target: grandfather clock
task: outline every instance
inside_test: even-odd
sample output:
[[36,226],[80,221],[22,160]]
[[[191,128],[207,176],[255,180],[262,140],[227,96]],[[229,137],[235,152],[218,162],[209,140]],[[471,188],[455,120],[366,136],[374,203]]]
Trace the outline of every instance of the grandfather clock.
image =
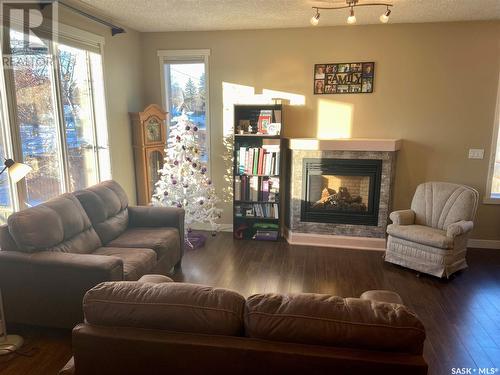
[[165,154],[166,138],[166,127],[165,122],[168,114],[162,108],[155,104],[151,104],[143,112],[129,113],[131,120],[132,127],[135,170],[137,193],[137,205],[149,205],[155,188],[155,184],[159,179],[159,171],[163,166]]

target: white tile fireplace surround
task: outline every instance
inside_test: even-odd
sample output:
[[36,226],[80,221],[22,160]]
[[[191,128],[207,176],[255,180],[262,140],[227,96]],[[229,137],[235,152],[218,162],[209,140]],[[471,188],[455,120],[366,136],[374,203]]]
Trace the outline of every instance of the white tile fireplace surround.
[[287,170],[288,176],[285,224],[285,235],[289,243],[348,248],[385,250],[385,234],[389,215],[391,208],[396,156],[401,146],[401,139],[335,139],[323,140],[308,138],[288,138],[287,143]]

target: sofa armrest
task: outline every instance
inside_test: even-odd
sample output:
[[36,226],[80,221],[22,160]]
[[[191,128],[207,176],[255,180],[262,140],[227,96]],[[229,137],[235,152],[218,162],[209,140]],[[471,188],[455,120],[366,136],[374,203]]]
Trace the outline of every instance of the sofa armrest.
[[77,254],[54,252],[25,253],[10,251],[0,251],[0,287],[4,298],[7,321],[35,325],[70,328],[83,319],[82,306],[83,297],[88,290],[100,283],[106,281],[118,281],[123,280],[123,261],[117,257],[88,254]]
[[386,290],[369,290],[361,294],[360,299],[366,300],[370,300],[378,302],[390,303],[403,304],[401,297],[395,292],[390,291]]
[[459,221],[448,226],[446,232],[447,237],[454,238],[472,231],[473,227],[473,222],[471,221]]
[[184,209],[172,207],[141,206],[140,206],[129,206],[128,210],[129,214],[129,227],[172,227],[178,229],[180,238],[180,246],[182,252],[184,248],[184,221],[185,213]]
[[404,210],[394,211],[390,214],[390,218],[394,224],[399,225],[410,225],[414,224],[415,220],[415,213],[413,210],[409,209],[408,210]]
[[134,227],[171,227],[178,228],[180,232],[184,232],[184,217],[185,213],[184,209],[172,207],[139,206],[129,206],[128,210],[129,214],[129,226]]

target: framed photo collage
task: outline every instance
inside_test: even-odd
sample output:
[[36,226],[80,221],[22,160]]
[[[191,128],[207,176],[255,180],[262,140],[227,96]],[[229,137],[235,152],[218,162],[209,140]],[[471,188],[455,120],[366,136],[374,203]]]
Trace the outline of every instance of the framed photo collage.
[[352,63],[342,63],[316,64],[314,67],[314,94],[320,95],[325,94],[345,94],[372,93],[374,85],[374,62],[354,62]]

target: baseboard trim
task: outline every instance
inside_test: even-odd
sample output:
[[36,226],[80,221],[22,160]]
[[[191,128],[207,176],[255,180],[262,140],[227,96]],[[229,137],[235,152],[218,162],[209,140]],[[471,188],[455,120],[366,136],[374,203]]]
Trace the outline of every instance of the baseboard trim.
[[302,245],[317,246],[337,248],[380,251],[385,251],[386,247],[386,238],[380,238],[358,237],[335,235],[328,235],[304,233],[292,232],[287,228],[285,228],[285,239],[292,245]]
[[467,245],[467,247],[471,248],[475,248],[488,249],[496,250],[500,249],[500,240],[493,240],[473,239],[469,239]]

